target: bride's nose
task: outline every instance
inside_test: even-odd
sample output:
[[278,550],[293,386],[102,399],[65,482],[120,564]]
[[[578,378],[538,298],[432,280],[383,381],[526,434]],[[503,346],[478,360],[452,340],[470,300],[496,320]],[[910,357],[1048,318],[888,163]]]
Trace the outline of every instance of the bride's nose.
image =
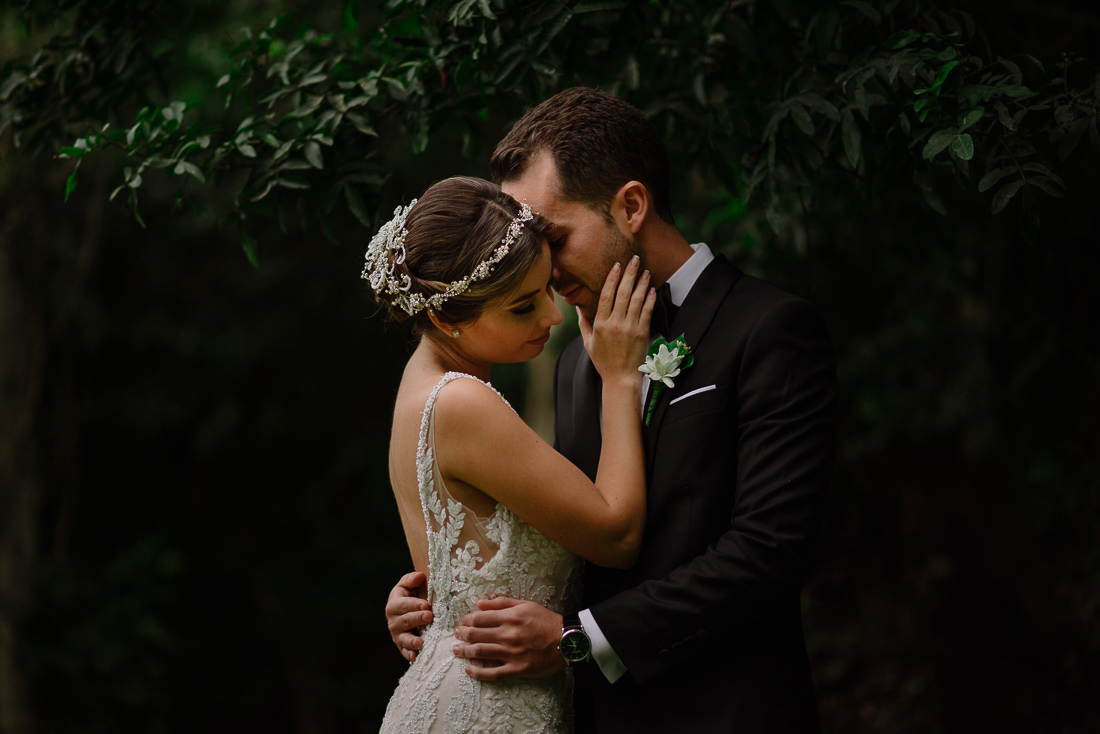
[[548,299],[550,308],[547,315],[549,318],[547,319],[548,325],[553,326],[560,324],[563,320],[563,316],[561,311],[558,307],[556,302],[552,295]]

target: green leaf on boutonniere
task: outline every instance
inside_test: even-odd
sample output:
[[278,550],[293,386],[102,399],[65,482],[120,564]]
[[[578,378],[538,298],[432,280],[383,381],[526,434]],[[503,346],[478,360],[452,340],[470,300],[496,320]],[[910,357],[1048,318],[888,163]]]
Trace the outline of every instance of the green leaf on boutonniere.
[[654,340],[648,352],[645,363],[637,368],[652,382],[650,399],[649,399],[644,422],[646,426],[650,424],[656,405],[664,391],[675,386],[673,379],[694,363],[694,356],[691,348],[686,344],[685,336],[681,334],[670,342],[661,336]]

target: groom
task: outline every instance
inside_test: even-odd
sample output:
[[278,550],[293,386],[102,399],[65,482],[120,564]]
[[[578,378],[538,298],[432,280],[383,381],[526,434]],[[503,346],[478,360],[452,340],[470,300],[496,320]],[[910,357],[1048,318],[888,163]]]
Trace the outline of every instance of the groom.
[[[669,200],[669,163],[660,137],[637,109],[603,92],[578,87],[558,94],[527,113],[496,148],[490,166],[505,190],[552,221],[553,286],[562,297],[592,319],[602,283],[612,264],[640,254],[661,294],[653,323],[669,341],[682,334],[695,359],[657,399],[650,424],[642,429],[647,460],[648,510],[644,539],[636,566],[625,571],[588,566],[580,619],[560,616],[534,603],[501,598],[481,602],[456,631],[458,657],[500,660],[500,667],[470,667],[472,676],[486,680],[544,675],[566,666],[558,647],[565,627],[580,626],[592,647],[592,660],[577,663],[576,720],[577,732],[816,732],[820,728],[801,624],[800,595],[825,500],[835,442],[835,363],[825,323],[811,305],[742,272],[704,245],[689,245],[674,225]],[[600,380],[578,337],[561,354],[555,376],[556,448],[594,479],[601,447]],[[418,641],[411,632],[425,617],[410,574],[392,592],[386,609],[391,633],[408,658]]]

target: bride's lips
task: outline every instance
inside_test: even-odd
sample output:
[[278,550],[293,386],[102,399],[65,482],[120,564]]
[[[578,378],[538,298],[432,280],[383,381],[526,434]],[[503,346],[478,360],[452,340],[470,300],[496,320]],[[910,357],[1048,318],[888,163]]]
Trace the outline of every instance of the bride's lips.
[[537,339],[529,341],[529,343],[537,345],[542,345],[546,343],[549,339],[551,335],[549,329],[543,336]]

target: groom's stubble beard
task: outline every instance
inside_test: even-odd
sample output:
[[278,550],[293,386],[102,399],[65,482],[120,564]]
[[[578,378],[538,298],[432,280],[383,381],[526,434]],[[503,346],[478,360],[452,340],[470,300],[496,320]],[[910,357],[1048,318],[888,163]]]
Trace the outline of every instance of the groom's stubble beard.
[[615,263],[619,263],[625,268],[631,258],[636,255],[640,258],[639,274],[648,267],[644,250],[609,223],[607,227],[607,238],[602,256],[598,265],[598,271],[585,273],[581,276],[567,274],[553,285],[557,291],[566,290],[578,282],[590,293],[589,300],[579,305],[584,316],[591,324],[596,314],[600,294],[608,274]]

